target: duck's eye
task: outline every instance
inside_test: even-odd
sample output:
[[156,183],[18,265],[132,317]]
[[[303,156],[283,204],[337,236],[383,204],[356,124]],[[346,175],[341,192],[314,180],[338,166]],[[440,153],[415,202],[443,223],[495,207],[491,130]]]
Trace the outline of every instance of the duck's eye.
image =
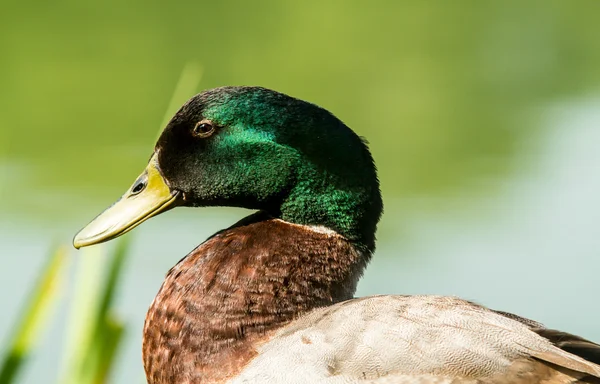
[[212,122],[211,122],[207,120],[203,120],[196,123],[196,124],[193,129],[193,134],[197,137],[204,138],[208,137],[214,133],[215,129],[215,127]]

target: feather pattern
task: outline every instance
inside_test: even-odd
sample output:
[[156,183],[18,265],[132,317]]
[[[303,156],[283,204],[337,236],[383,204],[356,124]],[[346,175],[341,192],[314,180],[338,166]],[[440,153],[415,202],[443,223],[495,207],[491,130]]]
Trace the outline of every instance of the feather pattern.
[[[575,383],[579,380],[596,380],[583,382],[600,382],[600,367],[576,354],[576,349],[564,350],[552,342],[556,331],[530,328],[530,324],[539,324],[519,317],[510,317],[458,298],[437,296],[376,296],[353,300],[316,310],[280,330],[271,340],[258,348],[258,355],[233,383],[253,382],[312,383],[552,383]],[[598,353],[600,347],[575,336],[561,333],[564,340],[575,340]]]

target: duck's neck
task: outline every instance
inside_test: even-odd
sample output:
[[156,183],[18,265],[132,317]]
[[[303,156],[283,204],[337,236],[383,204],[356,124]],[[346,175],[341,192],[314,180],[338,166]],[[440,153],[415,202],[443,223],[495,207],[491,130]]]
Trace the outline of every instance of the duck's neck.
[[298,316],[318,307],[325,306],[352,298],[359,278],[370,256],[369,252],[360,250],[342,236],[332,231],[293,224],[277,219],[269,219],[256,215],[212,237],[187,256],[170,271],[148,313],[144,331],[144,362],[149,384],[221,382],[240,371],[257,353],[255,347],[264,341],[275,331]]
[[379,187],[374,174],[366,180],[357,181],[350,178],[327,176],[311,168],[306,169],[300,169],[300,177],[303,181],[293,187],[291,191],[278,208],[278,216],[287,222],[315,226],[322,226],[333,230],[373,253],[375,246],[375,232],[383,207]]

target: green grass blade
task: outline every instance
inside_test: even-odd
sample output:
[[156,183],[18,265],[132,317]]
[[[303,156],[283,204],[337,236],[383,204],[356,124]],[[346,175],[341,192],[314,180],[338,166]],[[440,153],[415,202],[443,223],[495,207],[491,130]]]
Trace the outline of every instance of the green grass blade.
[[104,286],[101,292],[102,296],[100,300],[95,322],[95,327],[91,345],[89,346],[83,366],[85,374],[85,382],[90,383],[99,384],[104,383],[109,373],[118,349],[119,342],[124,332],[125,326],[116,317],[111,311],[118,282],[122,272],[125,259],[128,253],[128,241],[122,240],[118,244],[114,252],[110,258],[110,265],[108,273],[105,277]]
[[61,247],[54,252],[53,256],[49,259],[29,297],[23,312],[15,326],[14,337],[6,353],[2,358],[2,365],[0,369],[0,384],[14,383],[18,373],[30,355],[35,345],[39,340],[42,329],[49,322],[52,310],[56,305],[60,296],[64,280],[64,272],[67,259],[67,252],[65,248]]
[[100,303],[98,314],[99,318],[106,318],[109,313],[113,302],[119,279],[121,275],[124,263],[128,254],[129,246],[128,238],[126,237],[119,241],[111,258],[111,262],[104,286],[103,293]]
[[[106,382],[114,362],[125,328],[112,312],[113,304],[118,285],[128,253],[128,242],[124,240],[118,242],[116,249],[109,257],[102,252],[105,247],[95,247],[87,249],[81,257],[75,286],[76,296],[72,305],[71,312],[69,340],[65,354],[65,363],[61,383],[70,384],[102,384]],[[109,266],[105,268],[108,260]]]
[[100,292],[102,284],[102,271],[106,260],[102,251],[103,247],[91,247],[83,250],[83,255],[78,255],[75,279],[72,289],[74,293],[70,306],[70,313],[67,325],[67,339],[63,356],[63,364],[60,382],[64,384],[86,384],[81,379],[85,359],[92,341],[93,330],[95,329],[95,321],[100,300]]
[[112,368],[117,356],[119,346],[124,334],[125,328],[122,322],[112,316],[108,316],[104,321],[102,327],[102,339],[97,345],[98,352],[94,354],[98,357],[94,361],[94,365],[90,371],[90,379],[93,384],[103,384],[107,383]]
[[159,128],[158,135],[162,132],[163,128],[167,125],[173,115],[185,101],[195,93],[202,78],[203,72],[202,66],[196,62],[187,62],[182,71],[172,96],[169,103],[161,124]]

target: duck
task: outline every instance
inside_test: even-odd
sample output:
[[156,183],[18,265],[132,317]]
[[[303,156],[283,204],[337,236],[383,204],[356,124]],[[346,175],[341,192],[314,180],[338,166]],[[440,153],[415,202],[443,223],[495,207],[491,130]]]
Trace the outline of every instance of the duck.
[[207,90],[191,98],[174,115],[160,135],[144,171],[120,199],[83,228],[72,241],[76,249],[114,239],[152,217],[178,206],[194,207],[225,206],[247,208],[255,212],[207,239],[171,268],[148,310],[143,329],[142,357],[148,384],[267,383],[367,384],[390,383],[451,384],[600,383],[600,345],[571,334],[547,328],[538,322],[455,297],[427,295],[388,295],[354,298],[357,283],[374,253],[377,225],[384,209],[376,167],[366,141],[325,108],[263,87],[229,86]]

